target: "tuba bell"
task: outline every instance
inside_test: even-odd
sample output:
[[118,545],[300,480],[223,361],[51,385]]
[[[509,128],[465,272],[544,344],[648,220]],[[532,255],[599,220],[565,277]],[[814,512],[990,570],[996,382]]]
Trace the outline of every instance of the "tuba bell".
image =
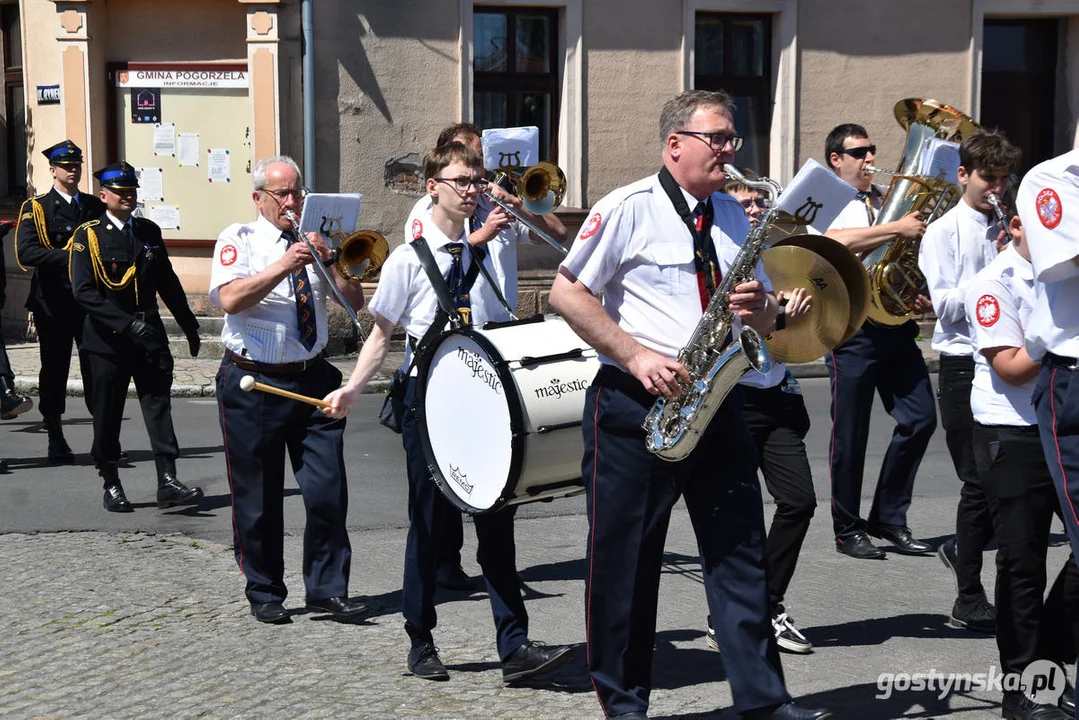
[[340,233],[336,233],[340,240],[334,248],[332,261],[340,276],[351,282],[372,282],[377,276],[389,252],[388,243],[382,234],[372,230],[359,230],[345,237]]
[[[885,201],[875,219],[874,226],[895,221],[912,212],[922,213],[922,219],[928,223],[937,219],[957,203],[962,195],[961,189],[943,178],[918,174],[929,140],[936,138],[958,143],[980,128],[974,120],[955,108],[932,99],[904,99],[895,104],[894,114],[898,122],[908,133],[902,157],[893,177]],[[882,325],[899,325],[910,320],[915,297],[925,285],[925,279],[918,266],[920,240],[899,237],[867,253],[862,260],[870,279],[869,320]]]

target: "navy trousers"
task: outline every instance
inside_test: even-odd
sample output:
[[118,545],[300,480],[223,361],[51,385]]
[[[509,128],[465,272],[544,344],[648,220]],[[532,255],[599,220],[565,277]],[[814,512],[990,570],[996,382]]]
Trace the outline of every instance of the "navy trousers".
[[81,345],[85,314],[82,308],[72,302],[70,309],[65,302],[64,308],[68,312],[53,314],[42,312],[34,312],[34,319],[39,341],[40,368],[39,375],[39,398],[38,407],[43,417],[63,415],[66,408],[66,391],[69,374],[73,342],[78,350],[78,355],[84,386],[84,401],[88,410],[93,414],[91,389],[93,384],[93,376],[89,354],[81,349]]
[[832,393],[831,403],[832,433],[830,444],[830,464],[834,531],[837,538],[849,537],[866,529],[866,521],[859,515],[866,452],[874,392],[879,394],[886,410],[897,423],[884,458],[868,520],[868,525],[906,526],[916,473],[936,425],[936,414],[928,370],[916,342],[917,325],[913,322],[897,327],[883,327],[867,322],[849,339],[835,348],[826,358]]
[[732,691],[736,711],[743,713],[789,702],[771,626],[765,569],[765,534],[756,453],[741,412],[741,390],[736,388],[719,410],[693,453],[683,461],[670,464],[647,451],[641,425],[654,399],[632,376],[605,365],[586,394],[583,428],[585,453],[582,465],[590,527],[587,542],[586,623],[588,659],[592,682],[606,716],[646,711],[649,702],[661,566],[671,510],[680,495],[684,497],[699,546],[707,601]]
[[[407,457],[409,530],[407,535],[401,608],[405,618],[405,628],[414,646],[434,641],[432,632],[437,623],[434,599],[439,546],[447,520],[460,513],[443,495],[431,477],[420,439],[420,428],[412,411],[406,411],[402,420],[402,440]],[[478,545],[477,558],[483,573],[494,619],[500,660],[504,661],[517,649],[528,641],[528,618],[517,574],[513,523],[515,508],[511,507],[500,511],[474,516]],[[415,380],[410,378],[405,395],[405,408],[411,408],[414,403]],[[479,442],[483,440],[463,436],[463,442]]]
[[333,420],[308,404],[262,392],[245,392],[238,387],[241,377],[251,374],[260,382],[305,395],[321,398],[341,385],[341,372],[318,356],[301,372],[286,374],[264,374],[240,369],[225,358],[215,380],[233,510],[234,549],[237,562],[247,578],[246,595],[252,604],[285,600],[287,591],[284,581],[283,542],[283,502],[285,453],[286,449],[307,512],[303,544],[303,572],[307,601],[348,596],[351,550],[346,525],[348,501],[343,448],[344,419]]

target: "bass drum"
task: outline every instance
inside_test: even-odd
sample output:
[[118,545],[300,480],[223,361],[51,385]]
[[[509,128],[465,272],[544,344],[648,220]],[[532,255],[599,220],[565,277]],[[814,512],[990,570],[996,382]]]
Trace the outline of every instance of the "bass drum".
[[423,449],[435,483],[452,503],[468,514],[491,512],[505,506],[583,493],[580,468],[583,454],[582,421],[585,393],[600,367],[596,352],[579,338],[558,315],[538,315],[533,318],[449,331],[437,338],[419,361],[414,406]]

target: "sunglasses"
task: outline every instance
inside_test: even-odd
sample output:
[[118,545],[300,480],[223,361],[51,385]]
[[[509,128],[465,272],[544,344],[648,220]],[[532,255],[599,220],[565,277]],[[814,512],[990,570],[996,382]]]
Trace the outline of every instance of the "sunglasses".
[[767,209],[767,203],[764,199],[760,198],[754,199],[747,199],[740,202],[743,209],[748,209],[754,205],[762,209]]
[[863,159],[870,153],[875,154],[876,150],[876,145],[867,145],[869,146],[854,147],[840,150],[839,153],[847,154],[856,159]]

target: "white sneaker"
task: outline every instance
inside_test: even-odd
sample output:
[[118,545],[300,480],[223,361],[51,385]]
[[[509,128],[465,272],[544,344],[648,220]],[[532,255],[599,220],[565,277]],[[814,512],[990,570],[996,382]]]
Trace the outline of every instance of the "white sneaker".
[[711,616],[707,615],[706,634],[706,644],[712,649],[719,651],[718,642],[716,638],[716,634],[711,620]]
[[777,643],[780,648],[789,652],[803,654],[810,653],[813,648],[811,643],[795,626],[785,611],[781,611],[772,618],[772,623]]

